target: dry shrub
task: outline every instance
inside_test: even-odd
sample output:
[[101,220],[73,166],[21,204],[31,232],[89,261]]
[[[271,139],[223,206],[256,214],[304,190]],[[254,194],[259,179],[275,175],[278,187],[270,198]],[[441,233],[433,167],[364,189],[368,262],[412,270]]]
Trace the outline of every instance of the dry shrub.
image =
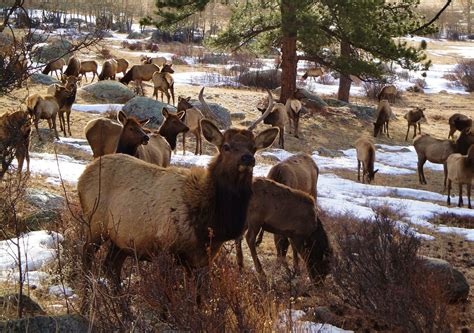
[[188,64],[181,56],[173,55],[171,61],[173,65],[188,65]]
[[454,68],[454,76],[458,84],[464,87],[467,92],[474,92],[474,59],[464,59]]
[[243,72],[238,76],[237,80],[240,84],[251,87],[256,87],[264,89],[274,89],[280,86],[281,78],[281,71],[271,69],[273,70],[265,70],[247,71]]
[[100,49],[99,53],[99,57],[103,59],[109,59],[113,58],[113,54],[112,56],[110,49],[104,47]]
[[323,84],[324,85],[333,85],[335,81],[335,80],[331,74],[324,74],[318,78],[319,83]]
[[345,303],[361,311],[368,317],[383,322],[393,330],[408,332],[442,332],[452,330],[451,321],[447,313],[447,299],[440,287],[441,283],[434,278],[426,269],[417,253],[420,247],[420,241],[406,229],[396,224],[387,211],[382,209],[378,211],[374,221],[367,221],[351,225],[351,229],[343,227],[336,240],[340,251],[334,262],[333,275],[334,281],[337,286],[336,294]]
[[458,215],[451,213],[440,213],[442,214],[437,214],[430,219],[429,222],[435,224],[442,224],[444,225],[464,228],[472,228],[473,225],[474,227],[474,218],[473,216],[465,215]]
[[424,89],[427,88],[427,84],[426,80],[421,78],[418,78],[414,80],[413,83],[420,88]]
[[366,93],[367,98],[376,99],[381,90],[385,84],[384,82],[378,81],[367,81],[363,83],[363,87]]

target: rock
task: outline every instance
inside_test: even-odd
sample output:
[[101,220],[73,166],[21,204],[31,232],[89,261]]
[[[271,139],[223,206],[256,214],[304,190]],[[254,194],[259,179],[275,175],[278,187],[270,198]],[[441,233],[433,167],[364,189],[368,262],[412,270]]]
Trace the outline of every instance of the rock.
[[31,82],[39,84],[48,85],[48,86],[52,84],[60,84],[61,82],[55,78],[49,75],[47,75],[40,73],[34,73],[36,74],[32,74],[30,77]]
[[146,34],[138,32],[131,32],[127,37],[127,39],[144,39],[148,37],[148,34]]
[[78,315],[60,315],[58,316],[40,316],[0,322],[0,331],[5,332],[30,332],[53,333],[59,332],[78,333],[88,332],[90,331],[94,332],[95,329],[89,330],[89,324],[86,319]]
[[159,127],[163,121],[162,111],[163,107],[167,107],[171,111],[176,112],[176,108],[174,106],[164,103],[158,101],[147,97],[137,96],[129,101],[124,105],[123,110],[128,116],[133,116],[140,120],[150,119],[150,122],[146,125],[153,128]]
[[329,106],[338,107],[348,107],[350,110],[357,118],[365,120],[370,120],[374,119],[376,111],[376,109],[372,107],[362,106],[349,103],[334,99],[326,99],[324,100]]
[[232,120],[241,120],[245,119],[246,115],[244,112],[235,112],[230,114]]
[[[231,119],[231,115],[230,111],[226,108],[216,103],[213,103],[207,102],[208,98],[204,98],[209,106],[211,112],[214,119],[213,120],[217,121],[217,124],[220,129],[225,129],[229,128],[232,124]],[[190,103],[201,110],[203,110],[200,102],[195,100],[191,100]]]
[[326,323],[332,322],[334,320],[335,316],[328,307],[323,306],[319,306],[314,309],[314,314],[316,321],[320,321]]
[[25,225],[29,228],[27,229],[33,231],[35,230],[39,230],[45,227],[45,224],[51,223],[55,221],[59,218],[60,214],[58,211],[49,209],[41,210],[37,211],[32,214],[25,217],[24,220]]
[[463,273],[451,266],[447,261],[440,259],[428,257],[422,257],[425,268],[431,273],[435,275],[435,279],[434,280],[439,282],[448,296],[449,297],[449,301],[453,303],[467,300],[470,287]]
[[[19,294],[7,294],[9,295],[0,296],[0,307],[2,314],[6,316],[9,315],[16,315],[18,312],[18,308]],[[30,316],[41,315],[46,314],[39,304],[26,295],[22,295],[21,299],[22,301],[23,310],[25,315]],[[2,327],[0,323],[0,328]]]
[[109,103],[125,103],[132,99],[136,95],[128,87],[119,82],[110,80],[106,80],[104,81],[100,81],[86,86],[80,89],[80,91],[84,92],[96,99],[102,102]]
[[61,56],[67,62],[72,55],[69,52],[73,46],[71,42],[65,39],[59,39],[61,40],[56,40],[49,44],[38,48],[38,49],[33,58],[35,62],[47,63],[52,60],[54,60]]
[[328,149],[324,147],[321,147],[317,150],[320,156],[331,157],[331,158],[344,156],[344,154],[342,152],[335,150]]
[[408,148],[403,147],[405,148],[400,149],[400,152],[410,152],[412,151]]
[[26,200],[30,203],[41,209],[62,209],[65,204],[65,200],[63,197],[47,191],[33,188],[29,188],[26,192]]
[[241,74],[238,79],[240,83],[246,86],[262,88],[270,89],[274,89],[280,86],[281,78],[281,70],[269,69],[270,70],[265,70],[249,71]]
[[98,33],[101,38],[112,38],[115,36],[108,30],[102,30]]

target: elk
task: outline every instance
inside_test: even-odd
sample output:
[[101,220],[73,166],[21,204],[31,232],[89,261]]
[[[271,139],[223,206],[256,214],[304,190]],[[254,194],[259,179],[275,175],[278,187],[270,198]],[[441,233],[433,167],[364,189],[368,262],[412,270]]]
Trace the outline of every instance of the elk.
[[81,63],[81,61],[74,56],[70,58],[68,62],[68,65],[64,73],[64,75],[69,76],[73,76],[78,77],[80,73]]
[[155,72],[159,71],[159,67],[154,64],[146,64],[142,65],[136,65],[132,66],[128,72],[124,76],[120,81],[122,84],[128,85],[133,80],[141,90],[142,95],[144,95],[144,91],[142,81],[150,81],[152,78]]
[[420,184],[427,184],[423,168],[426,161],[437,164],[443,164],[444,172],[444,189],[446,189],[447,172],[447,160],[450,155],[456,152],[456,145],[450,140],[443,140],[434,138],[427,134],[419,135],[414,139],[413,144],[418,157],[418,162],[417,167]]
[[471,145],[467,153],[467,156],[459,154],[453,154],[449,156],[447,160],[448,174],[448,188],[447,201],[448,207],[451,203],[450,196],[452,184],[453,181],[458,183],[459,187],[459,196],[458,207],[463,207],[462,190],[462,185],[466,184],[467,188],[468,208],[471,209],[471,190],[472,180],[474,177],[474,145]]
[[[196,142],[195,155],[202,154],[202,140],[201,121],[204,117],[200,110],[194,106],[189,102],[191,97],[186,98],[179,96],[177,110],[185,112],[184,118],[184,122],[189,129],[189,133],[190,132],[195,135]],[[185,153],[185,142],[186,132],[184,132],[182,140],[183,148],[183,156]]]
[[382,131],[382,133],[386,132],[388,138],[390,138],[389,133],[389,122],[392,115],[392,110],[388,101],[384,99],[380,101],[377,110],[376,115],[376,120],[374,123],[374,137],[377,137]]
[[303,80],[305,80],[309,77],[310,77],[314,79],[322,76],[325,74],[325,71],[323,67],[314,67],[316,68],[311,68],[306,71],[302,77]]
[[395,102],[395,99],[397,95],[397,88],[393,85],[387,85],[383,86],[379,93],[378,92],[377,97],[379,102],[384,99],[386,99],[393,103]]
[[117,73],[122,73],[124,76],[129,66],[129,62],[126,59],[122,58],[116,58],[115,60],[117,63]]
[[175,104],[174,85],[174,80],[171,74],[175,73],[172,68],[172,64],[166,64],[162,67],[161,72],[155,72],[152,76],[152,80],[154,85],[154,89],[153,96],[158,100],[158,91],[161,91],[161,100],[163,103],[163,94],[167,95],[167,103],[170,104],[170,95],[169,90],[171,94],[173,102],[173,106]]
[[[66,64],[64,60],[65,59],[60,58],[51,62],[46,65],[42,72],[42,74],[44,74],[48,75],[49,73],[54,71],[58,81],[63,74],[63,68]],[[60,72],[61,76],[58,76],[58,69]]]
[[91,82],[94,80],[95,76],[99,76],[97,71],[98,69],[98,65],[97,61],[93,60],[89,60],[85,61],[81,61],[80,69],[79,74],[80,76],[85,78],[85,79],[87,83],[87,75],[88,71],[93,73],[93,78],[92,76]]
[[[279,129],[279,140],[278,142],[281,148],[284,149],[284,130],[285,126],[288,121],[288,117],[286,107],[283,103],[274,103],[272,107],[272,111],[264,120],[264,124],[268,124]],[[260,102],[257,108],[260,112],[264,113],[266,107],[265,103]]]
[[[245,237],[253,259],[256,271],[261,275],[265,275],[258,257],[255,244],[256,237],[260,229],[271,232],[284,238],[289,238],[293,247],[304,260],[310,277],[314,280],[322,280],[329,273],[330,259],[332,253],[328,239],[322,223],[318,217],[314,199],[306,193],[268,179],[256,178],[252,185],[253,194],[248,207],[246,224],[248,229]],[[242,261],[241,237],[236,241],[237,259]]]
[[299,122],[302,106],[301,99],[305,98],[305,95],[298,88],[287,100],[285,105],[288,118],[289,122],[290,134],[293,129],[293,133],[296,138],[299,138],[298,132],[299,128]]
[[472,127],[472,119],[464,115],[457,113],[455,113],[450,117],[448,121],[450,129],[449,131],[448,138],[454,138],[454,133],[458,130],[461,132]]
[[44,119],[48,120],[49,128],[54,129],[55,137],[59,140],[56,124],[56,116],[59,111],[64,105],[67,99],[73,93],[65,87],[61,86],[56,86],[54,96],[49,95],[43,96],[36,94],[28,96],[26,102],[27,107],[29,115],[33,118],[34,124],[40,141],[42,141],[42,138],[39,132],[38,123],[40,119]]
[[118,65],[116,60],[112,59],[110,59],[105,61],[102,67],[102,71],[98,77],[99,81],[105,80],[108,79],[115,80],[117,72]]
[[[70,117],[72,110],[71,110],[76,98],[77,90],[77,83],[80,79],[71,75],[70,77],[65,77],[65,88],[72,93],[65,99],[64,104],[60,109],[58,113],[60,124],[60,130],[63,131],[65,137],[67,137],[66,130],[66,122],[64,118],[64,114],[66,114],[68,131],[70,136],[72,136],[70,125]],[[54,95],[56,89],[57,83],[49,86],[47,91],[48,95]]]
[[370,184],[372,180],[374,180],[375,175],[378,171],[378,169],[374,170],[375,156],[375,147],[373,143],[369,138],[362,137],[355,141],[355,146],[357,155],[358,169],[358,181],[360,181],[360,175],[361,163],[363,168],[362,183],[365,183],[365,179],[367,178],[367,182]]
[[184,134],[189,131],[189,127],[182,121],[186,113],[185,111],[174,113],[170,112],[165,106],[162,110],[162,114],[165,120],[158,130],[159,134],[164,137],[169,144],[172,150],[176,150],[177,144],[177,136],[180,132]]
[[[252,175],[255,162],[254,153],[271,145],[278,133],[277,129],[268,129],[255,136],[251,130],[271,111],[269,107],[266,113],[247,129],[229,129],[222,133],[210,120],[202,119],[203,136],[219,150],[207,168],[162,168],[123,154],[107,155],[90,163],[78,180],[78,193],[84,215],[88,221],[84,226],[87,237],[84,247],[84,272],[90,271],[92,259],[102,243],[109,240],[113,243],[105,263],[109,275],[119,290],[122,265],[127,256],[132,254],[141,259],[149,259],[155,252],[164,250],[176,256],[179,262],[189,269],[207,266],[216,255],[224,242],[241,236],[244,230],[247,210],[252,191]],[[84,297],[82,311],[86,311],[87,297]]]
[[461,133],[456,142],[456,151],[454,152],[464,155],[466,155],[468,150],[473,143],[474,145],[474,136],[471,132],[471,128],[467,128],[460,132]]
[[164,57],[157,57],[153,58],[148,56],[142,56],[140,59],[141,63],[144,64],[154,64],[160,67],[161,67],[167,64],[167,59]]
[[418,107],[413,110],[411,110],[403,116],[407,120],[408,126],[405,141],[407,141],[409,132],[410,126],[414,126],[414,133],[413,138],[415,138],[417,130],[417,124],[418,126],[418,134],[421,134],[421,122],[427,122],[426,118],[424,114],[424,110],[427,108],[420,108]]
[[[23,111],[18,111],[13,113],[7,113],[1,116],[0,117],[0,155],[4,157],[8,154],[8,149],[14,149],[14,153],[18,163],[18,174],[21,175],[25,158],[26,160],[26,167],[28,174],[30,170],[29,145],[31,129],[31,122],[28,114]],[[2,169],[0,175],[0,180],[8,165],[2,165]]]

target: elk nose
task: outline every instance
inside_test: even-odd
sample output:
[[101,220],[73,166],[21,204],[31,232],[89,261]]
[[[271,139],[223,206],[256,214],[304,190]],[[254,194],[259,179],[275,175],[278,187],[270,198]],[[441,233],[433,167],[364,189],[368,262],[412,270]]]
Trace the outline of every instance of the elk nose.
[[184,133],[187,133],[189,131],[189,127],[186,126],[184,129]]
[[255,166],[255,159],[253,155],[249,154],[246,154],[241,157],[241,161],[242,165],[249,166]]
[[143,138],[143,142],[144,144],[148,143],[149,139],[150,139],[148,135],[145,135]]

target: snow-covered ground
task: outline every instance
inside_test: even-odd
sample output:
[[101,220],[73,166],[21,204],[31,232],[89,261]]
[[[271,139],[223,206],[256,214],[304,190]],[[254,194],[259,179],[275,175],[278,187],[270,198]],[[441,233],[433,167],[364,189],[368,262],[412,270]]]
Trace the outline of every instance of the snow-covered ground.
[[97,113],[103,113],[109,111],[117,111],[122,110],[124,104],[73,104],[72,106],[72,110],[80,112]]
[[351,333],[354,331],[345,330],[329,324],[317,323],[309,321],[301,320],[307,314],[301,310],[288,310],[286,311],[282,311],[279,315],[278,321],[275,324],[275,331],[288,331],[290,328],[290,318],[292,325],[292,332],[319,333]]

